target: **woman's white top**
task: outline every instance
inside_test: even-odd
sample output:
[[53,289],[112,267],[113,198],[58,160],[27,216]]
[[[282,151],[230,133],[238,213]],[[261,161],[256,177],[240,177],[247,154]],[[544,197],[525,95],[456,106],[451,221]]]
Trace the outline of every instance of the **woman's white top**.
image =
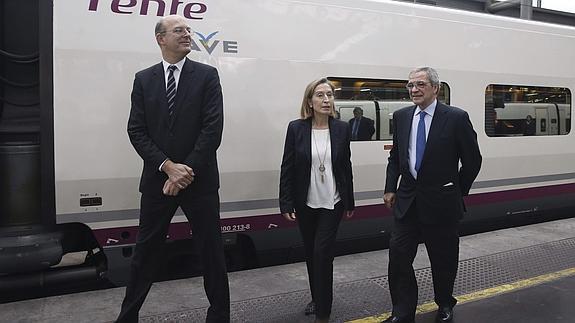
[[[333,210],[336,203],[340,201],[340,197],[337,190],[335,178],[333,172],[331,157],[331,147],[329,129],[312,129],[311,144],[311,154],[312,160],[311,167],[310,182],[307,199],[307,205],[311,208],[323,208]],[[322,173],[319,168],[322,162],[325,168],[322,182]]]

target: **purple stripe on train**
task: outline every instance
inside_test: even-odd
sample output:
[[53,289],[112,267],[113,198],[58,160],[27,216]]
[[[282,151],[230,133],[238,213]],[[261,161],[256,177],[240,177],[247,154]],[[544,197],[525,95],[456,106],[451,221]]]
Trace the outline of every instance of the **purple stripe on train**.
[[[476,194],[466,197],[465,202],[468,207],[473,206],[485,205],[502,202],[507,202],[558,195],[575,193],[575,184],[563,184],[557,185],[495,192]],[[271,230],[296,227],[296,223],[285,220],[280,214],[263,215],[221,219],[221,225],[222,233],[228,233],[249,232]],[[99,243],[104,247],[131,244],[135,243],[138,229],[137,225],[129,227],[123,227],[94,230],[94,233]],[[391,216],[391,212],[382,204],[362,206],[356,208],[355,215],[351,220],[356,220],[377,217],[384,217]],[[191,237],[193,230],[187,222],[172,224],[169,229],[168,236],[168,240],[186,239]]]

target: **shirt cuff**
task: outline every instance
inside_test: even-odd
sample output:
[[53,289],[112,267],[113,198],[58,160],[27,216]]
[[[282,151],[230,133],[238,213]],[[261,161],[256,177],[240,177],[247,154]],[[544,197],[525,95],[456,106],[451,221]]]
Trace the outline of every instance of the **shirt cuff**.
[[167,160],[168,162],[168,158],[166,158],[160,165],[158,169],[161,173],[162,172],[162,168],[163,166],[166,162]]

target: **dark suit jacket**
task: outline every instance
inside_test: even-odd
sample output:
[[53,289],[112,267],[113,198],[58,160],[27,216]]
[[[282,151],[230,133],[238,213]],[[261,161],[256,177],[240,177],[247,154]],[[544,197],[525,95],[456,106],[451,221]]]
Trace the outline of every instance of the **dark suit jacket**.
[[[371,119],[366,117],[362,117],[360,120],[359,126],[357,134],[357,138],[354,140],[371,140],[372,137],[375,131],[374,122],[375,121]],[[350,127],[353,131],[353,127],[357,119],[353,118],[349,120]]]
[[213,67],[192,61],[186,58],[179,79],[173,115],[169,116],[164,72],[162,62],[136,73],[131,96],[132,104],[127,128],[131,143],[144,161],[144,165],[139,188],[142,193],[161,194],[167,175],[158,169],[167,157],[174,162],[186,164],[193,169],[196,175],[194,182],[181,192],[185,194],[218,190],[219,186],[219,177],[216,156],[216,151],[220,144],[223,126],[223,99],[217,70]]
[[[298,119],[290,122],[287,132],[281,168],[279,201],[281,213],[290,213],[302,208],[306,205],[310,181],[312,120],[309,118],[305,120]],[[331,160],[337,188],[345,210],[354,210],[354,205],[352,167],[351,163],[350,138],[351,134],[349,126],[346,122],[329,117],[329,124],[331,151]]]
[[[468,195],[470,188],[480,169],[482,160],[475,133],[466,111],[438,102],[432,121],[421,166],[416,181],[409,171],[408,150],[410,133],[415,106],[407,107],[396,111],[393,115],[395,130],[392,149],[388,161],[386,179],[385,192],[396,192],[396,199],[393,211],[394,216],[398,219],[403,218],[414,199],[422,222],[434,223],[445,222],[455,222],[461,218],[465,209],[462,197]],[[397,182],[401,175],[401,180],[397,188]]]

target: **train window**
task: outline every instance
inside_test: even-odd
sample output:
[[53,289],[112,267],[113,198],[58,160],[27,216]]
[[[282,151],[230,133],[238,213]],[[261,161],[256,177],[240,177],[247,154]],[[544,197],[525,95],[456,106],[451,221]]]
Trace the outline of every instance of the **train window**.
[[[406,88],[407,80],[376,79],[356,78],[327,77],[336,87],[335,98],[335,104],[338,117],[342,120],[349,122],[352,130],[352,140],[357,141],[388,140],[393,139],[393,112],[398,109],[413,104],[410,99],[408,90]],[[449,105],[450,97],[450,90],[447,84],[442,81],[437,99]]]
[[571,124],[571,93],[568,88],[558,87],[548,87],[492,84],[487,86],[485,94],[485,131],[488,136],[495,137],[534,136],[559,135],[565,135],[570,132]]

